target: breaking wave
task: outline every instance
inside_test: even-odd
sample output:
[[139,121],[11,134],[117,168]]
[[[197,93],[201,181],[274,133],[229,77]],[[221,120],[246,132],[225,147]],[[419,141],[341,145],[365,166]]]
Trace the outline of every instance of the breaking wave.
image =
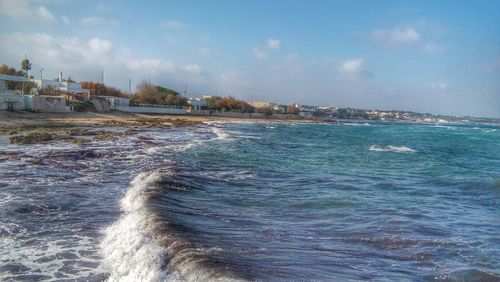
[[413,153],[417,151],[415,150],[405,146],[396,146],[390,145],[383,147],[382,147],[378,145],[372,145],[371,147],[370,145],[369,151],[382,152],[386,152],[405,153]]
[[216,135],[218,140],[225,140],[229,138],[230,136],[229,134],[225,132],[219,127],[211,127],[212,132]]
[[158,171],[150,173],[141,173],[135,177],[125,195],[120,202],[122,213],[121,218],[105,230],[101,246],[103,258],[102,267],[110,272],[109,281],[204,281],[209,280],[226,281],[241,280],[225,270],[217,268],[207,258],[206,253],[215,251],[197,248],[187,240],[178,235],[173,224],[162,218],[155,210],[152,201],[162,193],[166,193],[170,190],[187,190],[186,186],[169,179],[168,175],[174,173],[171,171]]

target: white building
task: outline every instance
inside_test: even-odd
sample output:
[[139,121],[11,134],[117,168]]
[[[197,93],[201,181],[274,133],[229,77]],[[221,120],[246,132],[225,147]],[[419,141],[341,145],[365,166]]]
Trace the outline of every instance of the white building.
[[10,75],[0,74],[0,94],[5,94],[8,92],[19,92],[17,91],[9,91],[7,88],[7,83],[8,81],[17,82],[22,82],[26,81],[26,78],[22,76],[18,76]]
[[287,112],[287,107],[283,105],[275,104],[274,106],[273,104],[273,108],[272,106],[274,112],[278,113],[282,113],[283,114]]
[[81,88],[81,86],[79,83],[63,81],[62,74],[61,72],[57,80],[49,80],[45,79],[41,80],[37,79],[30,80],[36,84],[38,90],[49,88],[70,94],[75,94],[86,97],[87,100],[90,96],[90,90]]
[[207,105],[206,104],[204,100],[205,99],[195,98],[188,98],[188,105],[191,106],[187,109],[191,112],[192,111],[200,111],[205,110]]

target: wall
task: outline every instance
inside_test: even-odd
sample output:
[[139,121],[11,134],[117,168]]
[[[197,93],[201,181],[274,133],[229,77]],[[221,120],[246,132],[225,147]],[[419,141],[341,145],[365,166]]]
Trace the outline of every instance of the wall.
[[66,105],[66,100],[64,97],[44,96],[29,96],[32,97],[32,110],[42,112],[70,112],[72,111],[71,107],[67,106]]
[[110,110],[110,102],[104,99],[91,99],[91,102],[94,106],[97,112],[109,112]]
[[107,96],[102,96],[98,98],[104,99],[109,102],[110,106],[110,109],[114,110],[118,106],[129,106],[130,102],[130,99],[128,98],[117,97]]
[[12,110],[24,110],[25,108],[25,100],[24,96],[20,95],[2,94],[0,94],[0,110],[7,110],[9,109],[9,105],[12,105]]
[[247,113],[229,112],[215,112],[211,115],[213,116],[226,117],[245,118],[261,118],[266,117],[265,115],[258,113],[250,113],[252,114]]
[[209,110],[201,110],[197,111],[197,110],[188,109],[188,113],[191,115],[206,116],[207,116],[211,115],[211,111]]
[[141,113],[162,114],[183,115],[187,114],[187,113],[186,109],[178,108],[153,107],[143,107],[139,106],[135,107],[127,106],[115,106],[115,109],[119,111],[137,113]]

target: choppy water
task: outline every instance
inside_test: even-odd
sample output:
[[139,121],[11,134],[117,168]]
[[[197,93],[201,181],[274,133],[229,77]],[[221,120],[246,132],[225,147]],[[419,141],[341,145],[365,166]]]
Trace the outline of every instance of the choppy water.
[[0,280],[56,280],[60,279],[149,281],[170,280],[281,280],[468,281],[500,281],[500,128],[483,126],[372,124],[360,125],[225,123],[188,128],[146,129],[116,141],[93,143],[82,148],[62,143],[28,146],[9,145],[5,136],[0,138]]

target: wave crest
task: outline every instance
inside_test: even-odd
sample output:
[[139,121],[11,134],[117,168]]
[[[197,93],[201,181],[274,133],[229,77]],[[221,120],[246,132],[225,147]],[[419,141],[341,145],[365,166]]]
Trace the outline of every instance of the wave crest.
[[369,151],[382,152],[386,152],[405,153],[412,153],[417,152],[417,151],[411,148],[404,146],[396,146],[390,145],[383,147],[382,147],[378,145],[372,145],[371,147],[370,145]]
[[164,189],[178,189],[182,190],[186,188],[168,179],[158,171],[151,173],[141,173],[135,177],[125,195],[120,202],[120,207],[123,213],[119,220],[114,223],[104,231],[104,237],[101,243],[101,249],[103,257],[102,266],[110,272],[109,281],[182,281],[219,280],[221,281],[238,280],[230,275],[211,266],[205,254],[215,251],[196,248],[188,241],[176,235],[175,230],[170,230],[169,224],[156,213],[149,203]]

